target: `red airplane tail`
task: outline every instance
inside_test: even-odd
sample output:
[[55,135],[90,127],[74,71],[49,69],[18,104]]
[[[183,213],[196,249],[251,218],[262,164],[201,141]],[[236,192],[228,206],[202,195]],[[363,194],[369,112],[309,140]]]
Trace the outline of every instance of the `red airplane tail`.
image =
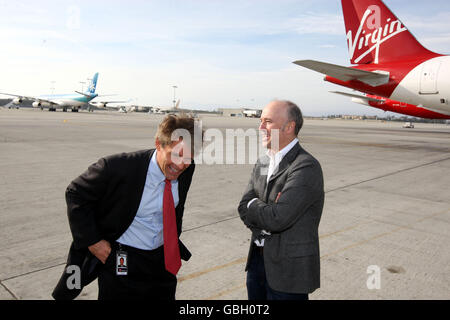
[[400,60],[415,59],[426,56],[437,55],[423,47],[396,16],[387,7],[381,0],[342,0],[342,5],[347,35],[348,45],[351,63],[356,64],[385,63]]

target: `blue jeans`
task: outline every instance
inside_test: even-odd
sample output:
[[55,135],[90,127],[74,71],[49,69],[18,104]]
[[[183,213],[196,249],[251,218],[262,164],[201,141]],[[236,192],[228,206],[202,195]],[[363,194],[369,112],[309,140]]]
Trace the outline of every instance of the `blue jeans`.
[[251,300],[308,300],[308,294],[295,294],[276,291],[271,288],[268,284],[266,278],[262,249],[253,245],[249,266],[247,272],[247,279],[246,283],[247,285],[248,299]]

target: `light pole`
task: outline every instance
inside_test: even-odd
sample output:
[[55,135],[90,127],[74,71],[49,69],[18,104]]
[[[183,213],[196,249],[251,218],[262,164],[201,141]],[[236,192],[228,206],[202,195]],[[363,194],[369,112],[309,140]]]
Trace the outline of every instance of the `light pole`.
[[52,92],[51,94],[53,95],[54,93],[54,89],[55,89],[54,85],[56,81],[51,81],[51,86],[52,84],[51,88]]
[[176,101],[176,90],[178,87],[174,85],[175,86],[172,86],[174,90],[173,102],[173,106],[175,109]]

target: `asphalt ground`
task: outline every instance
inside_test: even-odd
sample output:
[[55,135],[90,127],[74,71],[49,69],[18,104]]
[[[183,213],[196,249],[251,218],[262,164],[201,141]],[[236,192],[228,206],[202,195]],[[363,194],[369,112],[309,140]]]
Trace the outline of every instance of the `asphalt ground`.
[[[306,120],[300,135],[301,145],[319,160],[324,171],[326,200],[319,231],[321,258],[321,288],[310,295],[310,299],[450,299],[450,175],[450,126],[417,123],[414,129],[403,129],[401,123],[372,121]],[[0,262],[0,299],[51,299],[51,292],[63,271],[71,239],[64,198],[65,187],[101,156],[153,147],[156,129],[163,116],[138,113],[121,114],[114,112],[76,113],[52,112],[30,109],[0,109]],[[183,263],[178,279],[177,299],[194,300],[247,299],[244,268],[249,244],[250,234],[238,217],[237,206],[250,176],[252,164],[230,164],[198,164],[185,208],[182,239],[193,255],[190,261]],[[216,128],[226,136],[227,130],[256,129],[259,121],[254,119],[200,116],[205,129]],[[78,299],[97,299],[96,281],[84,289]],[[224,141],[224,149],[238,151],[242,148]]]

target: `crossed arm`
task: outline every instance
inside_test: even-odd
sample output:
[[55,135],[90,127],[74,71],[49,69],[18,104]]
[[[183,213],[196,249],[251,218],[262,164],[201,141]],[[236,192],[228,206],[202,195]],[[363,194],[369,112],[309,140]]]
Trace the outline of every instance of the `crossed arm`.
[[272,233],[276,233],[281,232],[289,228],[300,218],[306,213],[308,208],[318,199],[322,196],[323,190],[323,179],[320,167],[313,162],[308,162],[295,165],[287,171],[288,177],[282,189],[277,195],[275,199],[269,199],[267,204],[259,198],[253,201],[247,209],[248,202],[257,197],[253,184],[256,165],[254,169],[252,176],[238,208],[241,219],[248,228],[255,232],[266,230]]

